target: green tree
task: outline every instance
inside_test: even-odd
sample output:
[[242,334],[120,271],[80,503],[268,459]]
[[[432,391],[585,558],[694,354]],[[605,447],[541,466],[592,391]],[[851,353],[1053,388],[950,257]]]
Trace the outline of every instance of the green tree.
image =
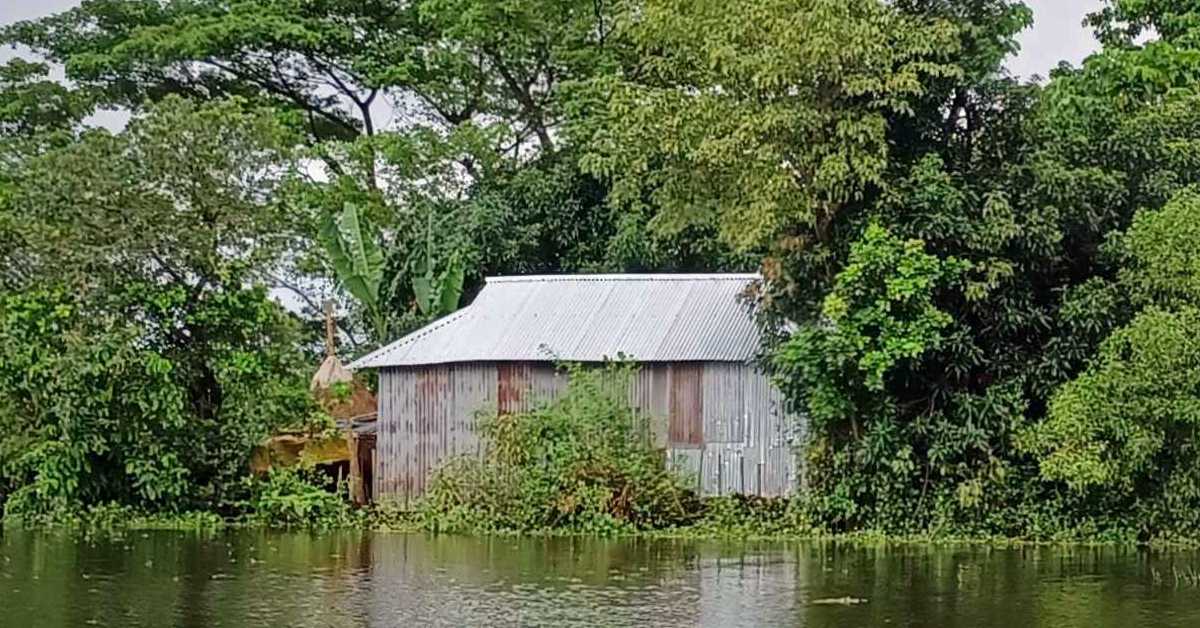
[[16,57],[0,67],[0,137],[9,138],[16,136],[28,138],[51,132],[72,130],[92,109],[92,104],[88,96],[49,79],[49,67],[42,63],[32,63]]
[[1197,523],[1193,516],[1200,499],[1200,455],[1197,451],[1200,402],[1200,357],[1194,333],[1200,314],[1200,245],[1195,233],[1200,217],[1200,196],[1185,190],[1160,210],[1141,211],[1119,242],[1127,259],[1118,283],[1141,310],[1129,324],[1114,331],[1101,345],[1098,355],[1086,371],[1057,389],[1051,398],[1046,418],[1023,433],[1020,446],[1037,456],[1042,477],[1088,495],[1103,495],[1108,511],[1086,512],[1084,516],[1115,519],[1138,532],[1143,539],[1180,533]]
[[801,241],[829,242],[835,221],[846,206],[862,201],[869,189],[880,186],[888,163],[887,116],[910,113],[926,78],[953,76],[958,70],[944,60],[959,46],[952,23],[911,15],[874,0],[846,2],[782,0],[752,3],[650,1],[629,10],[621,19],[618,33],[637,54],[636,66],[626,74],[596,78],[589,86],[590,99],[581,99],[574,131],[586,148],[585,169],[613,180],[612,202],[634,207],[653,202],[656,223],[668,230],[696,222],[719,225],[728,241],[744,247],[761,246],[786,233]]
[[[83,95],[49,79],[49,69],[45,64],[31,63],[18,58],[0,67],[0,256],[14,262],[18,256],[20,241],[13,236],[15,226],[6,223],[14,216],[7,209],[16,182],[14,176],[24,162],[42,152],[71,141],[82,118],[91,111],[90,100]],[[0,269],[0,289],[16,284],[22,270],[19,265],[10,265]]]
[[[617,49],[605,45],[613,23],[610,4],[579,0],[425,0],[408,4],[389,0],[354,1],[262,0],[168,2],[164,0],[87,0],[73,10],[4,28],[3,38],[65,65],[68,78],[93,93],[107,106],[136,108],[173,94],[204,101],[239,96],[270,109],[297,133],[293,139],[308,146],[307,156],[323,165],[322,172],[294,188],[297,206],[313,208],[315,214],[338,214],[346,203],[355,203],[364,219],[379,227],[386,259],[380,297],[392,325],[402,330],[420,321],[413,285],[425,279],[417,249],[426,249],[429,215],[439,230],[437,246],[460,251],[483,248],[479,241],[465,242],[457,234],[464,197],[488,185],[493,171],[519,171],[531,158],[557,152],[565,87],[580,78],[614,70]],[[299,251],[300,276],[283,281],[315,306],[319,300],[305,291],[308,273],[338,277],[331,259]],[[351,328],[379,330],[373,314],[354,310]],[[479,281],[483,268],[465,266],[468,284]],[[320,224],[310,219],[306,236],[316,239]]]
[[347,140],[384,131],[376,101],[385,97],[418,109],[403,127],[424,118],[451,127],[476,119],[490,118],[511,129],[505,145],[531,137],[551,149],[556,118],[553,101],[561,84],[607,66],[603,44],[612,23],[605,6],[579,0],[424,0],[420,2],[279,0],[195,1],[137,0],[86,0],[77,7],[46,18],[15,24],[5,30],[5,40],[25,45],[66,67],[69,79],[102,92],[109,104],[135,107],[170,94],[202,99],[244,96],[260,98],[282,112],[293,112],[314,140],[334,138]]
[[[1138,209],[1159,207],[1197,180],[1195,11],[1185,3],[1117,2],[1091,19],[1107,45],[1079,68],[1059,67],[1045,88],[1009,80],[1000,66],[1031,14],[1021,3],[983,0],[958,3],[930,1],[886,3],[780,2],[683,8],[653,1],[629,13],[616,30],[635,51],[634,72],[591,80],[594,100],[580,100],[575,131],[586,152],[583,167],[612,182],[611,203],[649,215],[651,228],[669,231],[691,221],[720,226],[724,240],[760,257],[765,278],[763,301],[780,383],[814,420],[809,465],[813,520],[835,528],[939,529],[1008,534],[1064,533],[1113,504],[1073,499],[1040,479],[1038,460],[1015,446],[1014,437],[1043,417],[1055,388],[1077,376],[1111,332],[1131,320],[1134,294],[1117,281],[1126,260],[1113,238],[1130,226]],[[856,315],[886,310],[887,300],[858,302],[843,295],[846,270],[858,268],[865,236],[883,228],[899,241],[919,240],[931,266],[952,265],[955,278],[924,296],[939,317],[910,338],[902,326],[850,324]],[[852,303],[842,324],[832,324],[829,306]],[[1134,38],[1162,27],[1161,36],[1139,44]]]
[[[790,398],[804,408],[817,439],[809,452],[811,484],[823,518],[839,528],[870,524],[869,517],[880,509],[903,508],[905,495],[893,495],[889,504],[879,497],[893,487],[903,493],[904,470],[913,470],[913,446],[895,437],[906,429],[904,413],[887,389],[905,385],[906,372],[918,369],[922,358],[940,347],[953,318],[936,305],[936,295],[957,281],[965,265],[957,260],[942,260],[925,252],[921,240],[900,240],[878,225],[872,225],[852,247],[848,265],[836,276],[834,290],[825,297],[820,319],[805,323],[780,345],[773,356],[777,379]],[[854,455],[855,448],[862,446],[864,455]]]
[[277,425],[307,420],[314,411],[307,393],[304,342],[294,321],[268,297],[261,281],[295,237],[292,219],[273,194],[282,184],[291,143],[272,117],[236,101],[199,105],[172,97],[137,118],[120,134],[97,131],[20,163],[3,222],[20,245],[3,263],[21,270],[0,298],[0,422],[5,425],[2,462],[9,514],[56,517],[109,500],[153,510],[229,507],[253,446]]
[[914,361],[941,344],[943,331],[950,326],[953,317],[936,306],[935,295],[956,279],[963,265],[955,260],[942,260],[925,252],[920,240],[900,240],[878,225],[870,226],[861,240],[853,245],[848,265],[836,276],[834,290],[825,297],[821,317],[798,330],[781,346],[776,358],[784,384],[793,388],[791,396],[804,401],[816,428],[821,429],[841,423],[851,426],[857,437],[857,418],[879,410],[872,400],[886,389],[885,380],[904,362]]

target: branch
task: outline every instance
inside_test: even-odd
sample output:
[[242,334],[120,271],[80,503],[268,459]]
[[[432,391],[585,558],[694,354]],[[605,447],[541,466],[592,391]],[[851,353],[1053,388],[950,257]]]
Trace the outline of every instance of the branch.
[[[311,309],[318,312],[322,311],[322,307],[317,304],[309,295],[298,286],[275,274],[269,274],[268,279],[274,283],[276,287],[285,289],[291,292],[303,301]],[[353,348],[357,350],[361,346],[350,330],[345,327],[335,318],[333,319],[336,327],[349,341]]]
[[474,110],[476,106],[476,102],[470,102],[465,105],[463,111],[457,112],[445,108],[433,98],[415,86],[408,87],[416,96],[433,110],[433,112],[440,116],[447,125],[454,126],[467,121],[474,114]]
[[543,148],[549,152],[554,152],[555,148],[553,141],[545,125],[542,109],[534,100],[528,87],[532,82],[523,87],[522,84],[503,62],[498,53],[494,49],[487,51],[496,69],[524,111],[527,121],[534,129]]
[[338,115],[318,107],[302,94],[284,82],[278,81],[240,69],[236,67],[210,58],[205,60],[205,62],[240,79],[256,83],[269,92],[286,98],[305,111],[324,118],[352,134],[356,136],[361,135],[362,131]]
[[337,72],[342,71],[353,79],[361,83],[362,81],[348,72],[337,67],[333,64],[328,64],[311,55],[306,53],[305,58],[333,81],[329,85],[349,98],[359,109],[363,119],[365,135],[374,136],[375,127],[370,110],[371,105],[378,93],[378,89],[371,89],[365,98],[360,98],[358,89],[347,84]]

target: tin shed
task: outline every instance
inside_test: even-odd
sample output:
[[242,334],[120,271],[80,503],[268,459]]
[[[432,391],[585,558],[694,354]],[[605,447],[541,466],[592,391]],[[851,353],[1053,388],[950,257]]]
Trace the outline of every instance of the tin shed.
[[629,390],[631,406],[649,416],[657,444],[666,450],[668,463],[695,477],[697,489],[704,495],[739,493],[763,496],[786,496],[797,484],[797,468],[792,445],[802,426],[787,410],[781,394],[754,364],[761,340],[751,309],[742,296],[758,275],[717,274],[709,275],[594,275],[505,277],[490,278],[472,304],[360,359],[351,368],[379,368],[379,416],[373,492],[380,499],[404,500],[422,494],[433,470],[449,457],[479,452],[475,422],[478,411],[519,412],[562,393],[566,377],[555,365],[561,362],[598,363],[618,359],[636,362],[639,369]]

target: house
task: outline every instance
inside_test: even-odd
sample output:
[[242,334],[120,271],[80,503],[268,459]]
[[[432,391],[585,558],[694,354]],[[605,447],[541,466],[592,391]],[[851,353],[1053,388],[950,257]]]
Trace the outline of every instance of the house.
[[451,456],[478,453],[480,444],[475,425],[480,410],[515,414],[564,391],[566,375],[556,366],[564,362],[597,363],[619,359],[636,362],[638,369],[629,391],[631,406],[648,416],[656,443],[665,450],[668,463],[695,478],[697,488],[704,496],[737,493],[765,496],[788,495],[798,483],[793,443],[801,426],[778,391],[754,362],[760,348],[760,332],[744,296],[759,276],[743,274],[679,275],[650,274],[501,277],[490,278],[472,304],[356,361],[351,369],[379,369],[379,414],[373,492],[378,499],[403,501],[421,494],[436,467]]

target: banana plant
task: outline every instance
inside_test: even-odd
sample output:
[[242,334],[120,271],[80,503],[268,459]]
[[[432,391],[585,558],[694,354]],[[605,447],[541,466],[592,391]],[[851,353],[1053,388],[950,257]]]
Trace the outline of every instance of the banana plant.
[[451,256],[445,268],[436,274],[434,270],[435,265],[433,257],[433,227],[431,214],[427,228],[425,257],[417,261],[412,281],[412,286],[417,306],[423,315],[430,317],[438,317],[447,315],[457,310],[463,291],[465,269],[460,257],[456,254]]
[[319,239],[330,258],[339,284],[361,303],[372,323],[376,342],[384,342],[387,338],[387,318],[383,310],[380,294],[384,271],[384,255],[376,240],[375,230],[354,204],[346,203],[341,212],[324,214],[319,229]]

